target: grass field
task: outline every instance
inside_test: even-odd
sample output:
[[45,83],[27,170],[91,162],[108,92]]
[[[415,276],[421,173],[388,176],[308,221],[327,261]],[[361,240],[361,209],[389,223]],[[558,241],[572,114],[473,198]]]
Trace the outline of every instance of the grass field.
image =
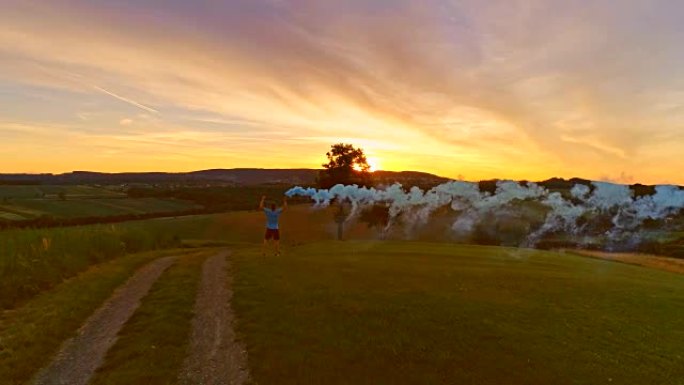
[[52,290],[42,293],[15,310],[0,312],[0,384],[24,384],[39,369],[44,366],[66,338],[73,336],[84,320],[110,296],[115,288],[127,280],[134,271],[145,263],[164,255],[176,255],[183,252],[175,250],[167,250],[148,253],[130,255],[108,262],[96,265],[79,275],[59,285]]
[[[58,229],[0,231],[0,277],[4,293],[24,296],[8,305],[0,321],[0,377],[20,384],[48,360],[63,339],[73,334],[79,323],[137,267],[164,252],[127,255],[131,252],[183,245],[228,247],[233,250],[234,302],[240,336],[247,345],[251,374],[256,384],[575,384],[684,384],[684,280],[681,275],[574,255],[523,249],[474,246],[432,242],[378,241],[376,232],[361,225],[348,228],[348,238],[365,240],[336,242],[332,213],[294,206],[282,219],[284,255],[261,257],[259,245],[263,229],[263,214],[255,211],[184,217]],[[96,378],[95,383],[173,383],[184,349],[200,264],[205,255],[186,256],[164,273],[123,331]]]
[[322,242],[292,248],[281,258],[260,258],[257,251],[239,253],[235,260],[235,305],[239,320],[238,329],[246,341],[252,373],[256,383],[306,384],[684,384],[684,280],[681,275],[610,262],[548,252],[491,247],[405,242]]
[[101,225],[65,228],[30,230],[12,230],[0,232],[0,290],[3,294],[0,298],[0,308],[12,308],[36,294],[47,289],[95,264],[131,253],[150,250],[180,246],[180,241],[175,234],[140,223],[134,223],[122,226],[112,225]]
[[90,384],[94,385],[117,384],[164,384],[175,383],[181,365],[185,356],[193,313],[196,289],[199,282],[202,263],[211,252],[200,252],[183,256],[177,263],[166,271],[155,284],[141,306],[121,331],[117,342],[107,354],[104,365],[100,368]]

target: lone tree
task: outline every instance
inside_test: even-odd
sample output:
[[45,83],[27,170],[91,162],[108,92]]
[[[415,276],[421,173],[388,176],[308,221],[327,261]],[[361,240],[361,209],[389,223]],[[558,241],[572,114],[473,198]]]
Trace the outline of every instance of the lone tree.
[[[350,144],[340,143],[331,146],[331,149],[326,154],[328,162],[322,165],[324,168],[319,174],[318,183],[319,187],[328,189],[337,184],[356,184],[362,186],[370,186],[372,183],[370,168],[363,150]],[[334,219],[338,226],[337,236],[339,241],[343,239],[344,222],[348,219],[350,212],[349,202],[337,201],[336,204],[338,208],[334,215]]]
[[325,168],[319,174],[318,183],[320,188],[329,188],[337,184],[355,184],[363,186],[369,186],[372,182],[369,170],[370,168],[363,150],[350,144],[339,143],[331,146],[331,149],[326,154],[328,162],[322,165]]

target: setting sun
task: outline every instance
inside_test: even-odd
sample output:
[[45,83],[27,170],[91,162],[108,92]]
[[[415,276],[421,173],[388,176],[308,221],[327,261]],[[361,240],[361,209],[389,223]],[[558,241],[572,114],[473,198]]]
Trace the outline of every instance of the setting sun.
[[[377,158],[369,157],[367,157],[366,160],[369,167],[370,168],[366,171],[373,172],[379,170],[380,164]],[[352,167],[357,171],[362,171],[362,167],[360,165],[356,164]]]
[[370,168],[369,169],[370,172],[373,172],[379,170],[380,164],[378,159],[376,158],[367,157],[367,162]]
[[[367,157],[366,160],[369,167],[368,172],[373,172],[379,170],[380,164],[377,158]],[[352,167],[357,171],[362,171],[362,167],[357,164],[356,164]]]

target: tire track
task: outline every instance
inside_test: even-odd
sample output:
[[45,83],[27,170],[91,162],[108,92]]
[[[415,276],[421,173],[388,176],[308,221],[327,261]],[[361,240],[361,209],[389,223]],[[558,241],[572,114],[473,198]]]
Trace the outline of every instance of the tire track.
[[189,353],[183,365],[179,378],[180,384],[223,385],[233,385],[246,383],[249,377],[247,366],[247,354],[243,344],[237,341],[233,325],[235,318],[230,304],[232,297],[232,279],[228,273],[229,265],[227,259],[228,252],[224,252],[208,258],[203,265],[202,277],[195,304],[195,316],[192,323],[192,328]]
[[50,364],[38,372],[32,383],[39,385],[86,385],[97,368],[101,365],[107,351],[114,343],[121,328],[127,321],[138,307],[142,298],[147,294],[153,284],[165,270],[175,262],[176,257],[162,257],[140,268],[126,283],[119,287],[107,301],[86,320],[84,324],[78,331],[76,336],[64,342],[58,353]]

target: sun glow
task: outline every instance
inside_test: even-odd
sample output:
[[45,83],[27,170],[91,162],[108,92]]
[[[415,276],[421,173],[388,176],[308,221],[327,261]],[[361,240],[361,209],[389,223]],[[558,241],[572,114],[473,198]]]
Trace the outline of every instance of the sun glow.
[[367,162],[369,166],[370,166],[369,171],[372,172],[379,170],[380,164],[378,159],[376,158],[367,158]]

